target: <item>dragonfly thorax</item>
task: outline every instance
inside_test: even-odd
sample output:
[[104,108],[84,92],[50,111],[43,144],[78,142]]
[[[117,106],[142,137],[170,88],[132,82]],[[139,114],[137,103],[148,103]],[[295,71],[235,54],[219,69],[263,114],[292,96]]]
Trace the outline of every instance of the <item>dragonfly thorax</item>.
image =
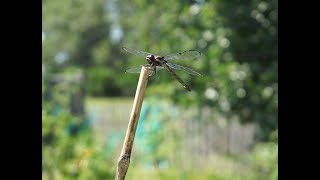
[[162,66],[163,63],[167,63],[166,62],[164,59],[164,57],[160,56],[148,55],[146,58],[147,62],[152,66]]

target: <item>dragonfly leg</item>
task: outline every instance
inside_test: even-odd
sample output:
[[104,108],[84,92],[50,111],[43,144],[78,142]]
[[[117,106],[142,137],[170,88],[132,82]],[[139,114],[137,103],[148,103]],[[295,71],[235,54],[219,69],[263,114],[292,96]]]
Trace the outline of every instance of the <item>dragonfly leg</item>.
[[149,78],[154,76],[155,74],[156,76],[156,68],[154,67],[152,67],[152,72],[148,77],[147,79],[149,79]]

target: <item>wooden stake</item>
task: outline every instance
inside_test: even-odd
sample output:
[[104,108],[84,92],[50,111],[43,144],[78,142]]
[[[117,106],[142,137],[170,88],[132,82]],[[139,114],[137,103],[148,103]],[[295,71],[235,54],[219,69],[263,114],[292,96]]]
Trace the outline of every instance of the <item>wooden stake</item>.
[[122,151],[118,160],[117,170],[115,179],[118,180],[124,180],[126,174],[130,163],[130,158],[132,150],[135,134],[139,118],[144,96],[150,72],[150,68],[143,66],[142,67],[138,84],[131,114],[123,146]]

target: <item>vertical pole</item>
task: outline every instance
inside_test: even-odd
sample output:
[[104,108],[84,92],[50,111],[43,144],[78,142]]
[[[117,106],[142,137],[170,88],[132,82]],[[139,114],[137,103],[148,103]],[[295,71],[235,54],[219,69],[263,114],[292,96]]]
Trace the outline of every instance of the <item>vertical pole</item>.
[[141,70],[140,76],[137,87],[132,110],[130,117],[128,126],[123,146],[122,151],[118,160],[117,170],[115,179],[118,180],[124,180],[126,174],[130,163],[130,158],[131,154],[137,126],[143,101],[143,99],[145,92],[150,72],[150,68],[149,70],[148,67],[143,66]]

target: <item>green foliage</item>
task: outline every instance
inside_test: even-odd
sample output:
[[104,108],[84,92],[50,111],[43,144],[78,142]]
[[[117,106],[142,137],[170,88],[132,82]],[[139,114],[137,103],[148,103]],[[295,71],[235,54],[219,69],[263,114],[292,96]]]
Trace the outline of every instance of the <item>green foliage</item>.
[[274,180],[278,179],[278,144],[277,137],[278,131],[273,131],[275,132],[271,133],[270,140],[272,140],[271,142],[265,143],[258,143],[255,147],[252,155],[254,171],[260,172],[259,173],[258,179],[263,179]]
[[240,81],[236,87],[232,88],[234,90],[242,87],[246,92],[246,96],[242,98],[235,98],[231,104],[232,109],[240,114],[242,121],[256,121],[261,127],[260,139],[267,140],[270,132],[277,128],[277,78],[277,53],[277,1],[256,1],[237,1],[233,2],[221,1],[217,4],[217,10],[223,17],[223,23],[230,28],[232,33],[227,36],[231,43],[229,50],[235,60],[247,66],[247,70],[242,72],[247,73],[247,77]]
[[[128,174],[130,178],[152,177],[160,179],[277,179],[277,130],[278,91],[277,58],[277,1],[252,0],[248,1],[158,1],[152,2],[144,0],[101,0],[53,1],[43,0],[43,29],[42,58],[45,69],[45,75],[62,72],[67,77],[79,68],[85,73],[85,93],[90,96],[130,96],[134,95],[139,75],[123,73],[126,68],[146,64],[144,57],[136,57],[123,51],[120,46],[126,46],[162,55],[193,49],[201,51],[202,55],[197,61],[180,61],[175,63],[188,66],[204,75],[200,77],[191,77],[180,71],[176,73],[191,86],[192,92],[187,93],[180,84],[163,70],[157,72],[157,76],[149,80],[146,96],[156,96],[162,99],[167,99],[181,106],[188,107],[211,107],[214,112],[218,112],[227,118],[237,116],[243,122],[256,122],[259,126],[258,140],[269,141],[257,144],[253,149],[253,154],[247,156],[252,160],[242,164],[248,168],[242,172],[235,171],[219,172],[210,169],[198,170],[172,168],[155,171],[148,171],[132,162]],[[42,86],[43,94],[43,109],[42,113],[43,123],[43,179],[112,179],[115,171],[114,149],[105,149],[93,139],[91,130],[86,129],[86,117],[71,115],[70,104],[70,93],[80,90],[76,84],[64,83],[53,86],[46,85],[44,77]],[[178,130],[175,125],[165,121],[161,131],[154,132],[148,141],[143,143],[150,145],[155,140],[154,152],[145,156],[137,155],[136,160],[159,165],[174,156],[175,149],[179,147],[180,137],[176,134],[167,134]],[[51,97],[47,100],[46,91],[51,91]],[[233,163],[243,163],[235,159]]]
[[[91,92],[93,96],[94,95],[97,96],[101,96],[105,93],[109,93],[117,95],[119,95],[120,92],[115,79],[112,77],[114,73],[115,72],[110,69],[102,66],[102,67],[97,66],[99,67],[91,67],[87,69],[87,83],[86,88],[87,86],[87,91]],[[107,82],[109,83],[104,83]]]
[[196,3],[192,1],[182,1],[152,2],[143,0],[127,1],[99,0],[87,1],[83,0],[66,2],[59,0],[55,1],[43,1],[43,30],[45,37],[43,41],[43,61],[49,72],[60,72],[71,66],[83,68],[86,74],[87,88],[87,94],[95,96],[125,96],[134,94],[138,75],[123,73],[126,68],[146,63],[143,57],[135,57],[123,51],[120,46],[126,46],[150,52],[165,54],[177,52],[189,49],[195,49],[202,52],[202,57],[196,61],[181,61],[180,64],[192,67],[204,75],[203,77],[190,77],[184,73],[177,72],[191,87],[194,91],[190,93],[186,93],[177,81],[163,71],[159,71],[156,78],[151,79],[148,86],[150,90],[149,94],[158,94],[163,97],[168,97],[178,104],[186,106],[193,104],[199,107],[208,106],[229,116],[234,115],[240,116],[242,122],[256,121],[260,126],[259,140],[267,140],[270,132],[277,128],[277,5],[277,1],[252,0],[248,1],[200,1]]
[[[91,130],[86,127],[86,121],[85,117],[74,116],[70,112],[69,101],[70,95],[65,93],[68,86],[60,84],[51,89],[51,98],[47,100],[46,96],[43,96],[42,125],[42,175],[43,179],[110,179],[114,176],[111,161],[104,155],[103,148],[98,145],[93,139]],[[46,92],[46,87],[43,83],[43,92]],[[73,92],[69,90],[68,92]]]

